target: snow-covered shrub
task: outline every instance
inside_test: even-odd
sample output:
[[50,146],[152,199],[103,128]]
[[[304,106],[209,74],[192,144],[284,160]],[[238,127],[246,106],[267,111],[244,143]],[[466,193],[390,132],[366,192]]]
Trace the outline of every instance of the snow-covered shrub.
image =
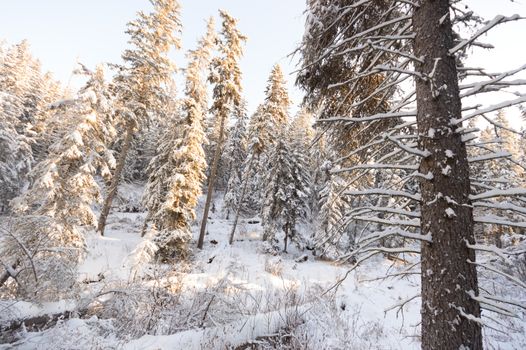
[[148,231],[147,235],[129,255],[126,262],[131,268],[131,276],[132,280],[138,279],[145,275],[148,269],[151,265],[150,264],[154,261],[155,255],[159,248],[153,241],[153,239],[151,231]]
[[54,220],[45,216],[25,216],[6,219],[4,224],[0,225],[0,258],[3,265],[8,267],[11,276],[4,287],[0,286],[0,296],[6,297],[7,291],[15,292],[17,298],[41,301],[58,300],[75,293],[76,277],[76,270],[77,264],[84,252],[81,248],[75,248],[65,242],[62,233],[64,228],[58,226]]
[[143,186],[135,183],[125,183],[120,185],[118,191],[117,195],[115,199],[118,210],[116,211],[123,212],[136,213],[145,211],[144,205],[141,203],[143,190]]
[[272,259],[267,259],[265,262],[265,271],[275,276],[281,276],[283,272],[283,267],[282,260],[279,258],[277,258]]
[[153,242],[158,248],[156,256],[163,262],[168,262],[176,260],[178,261],[187,259],[191,253],[189,245],[191,237],[186,229],[177,229],[169,230],[171,229],[156,230],[152,227],[152,234],[154,235]]
[[76,318],[65,320],[58,320],[55,326],[41,332],[20,332],[15,335],[19,338],[18,344],[22,344],[21,349],[43,349],[66,350],[103,349],[117,349],[122,347],[117,338],[113,327],[111,321],[105,320],[100,320],[96,317],[92,317],[88,319],[82,319]]
[[252,349],[278,349],[309,350],[328,349],[355,350],[379,348],[379,341],[385,337],[383,326],[376,322],[363,320],[360,309],[346,310],[337,302],[328,298],[321,298],[309,304],[309,309],[299,311],[295,313],[289,310],[289,317],[285,318],[284,326],[274,336],[260,341],[258,346]]
[[99,318],[112,319],[117,335],[123,339],[139,337],[146,334],[168,334],[182,328],[179,324],[188,321],[182,314],[177,314],[178,317],[171,317],[173,313],[180,309],[180,295],[178,292],[179,288],[173,287],[180,283],[180,281],[172,282],[172,288],[165,288],[165,286],[155,285],[146,285],[134,282],[113,287],[114,292],[110,298],[103,302],[103,306],[97,314]]

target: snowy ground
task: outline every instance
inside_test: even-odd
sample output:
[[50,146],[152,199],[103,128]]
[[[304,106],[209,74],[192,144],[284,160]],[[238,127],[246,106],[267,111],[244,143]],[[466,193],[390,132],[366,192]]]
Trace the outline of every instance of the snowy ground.
[[[261,226],[243,221],[233,247],[226,244],[231,225],[216,212],[210,221],[203,252],[195,249],[189,264],[172,267],[151,267],[142,279],[132,279],[129,255],[141,241],[140,232],[144,213],[118,213],[111,216],[106,237],[88,236],[88,256],[80,268],[80,279],[84,288],[77,299],[38,305],[25,302],[2,303],[1,321],[75,309],[89,309],[81,318],[70,318],[42,331],[23,330],[12,336],[16,342],[9,345],[0,345],[0,349],[112,349],[248,349],[248,342],[258,343],[262,349],[295,344],[310,349],[416,349],[420,347],[418,332],[420,300],[414,297],[419,293],[419,278],[415,276],[398,279],[377,279],[404,267],[382,258],[367,262],[362,268],[349,274],[338,288],[327,291],[346,274],[349,267],[319,260],[308,254],[290,249],[288,254],[272,255],[265,253],[265,246],[261,241]],[[507,332],[488,333],[487,347],[498,349],[526,349],[524,316],[507,324]],[[408,299],[413,299],[401,308],[395,308]],[[305,255],[308,260],[299,262]]]

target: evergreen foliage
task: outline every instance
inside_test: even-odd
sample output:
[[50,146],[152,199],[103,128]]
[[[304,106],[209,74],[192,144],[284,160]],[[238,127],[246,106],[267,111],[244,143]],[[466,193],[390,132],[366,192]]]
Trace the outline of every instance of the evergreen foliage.
[[205,77],[206,70],[210,61],[211,52],[214,46],[214,23],[212,19],[208,22],[207,33],[199,43],[197,49],[189,52],[188,57],[190,61],[186,71],[185,99],[183,103],[183,116],[174,115],[166,132],[162,135],[155,155],[148,166],[149,178],[145,194],[145,203],[157,234],[154,238],[154,243],[159,247],[157,252],[162,259],[187,256],[187,244],[192,236],[189,225],[196,219],[195,210],[205,176],[204,171],[206,167],[205,155],[203,148],[205,141],[204,125],[203,121],[207,111],[207,87]]
[[277,232],[282,229],[285,235],[284,246],[284,251],[287,251],[287,244],[290,239],[299,245],[303,246],[303,241],[296,231],[296,224],[301,219],[305,219],[308,213],[308,199],[310,188],[309,170],[304,148],[297,146],[305,140],[297,137],[299,131],[292,128],[282,130],[277,139],[269,157],[270,169],[265,178],[264,189],[264,204],[262,212],[264,231],[263,240],[277,243]]

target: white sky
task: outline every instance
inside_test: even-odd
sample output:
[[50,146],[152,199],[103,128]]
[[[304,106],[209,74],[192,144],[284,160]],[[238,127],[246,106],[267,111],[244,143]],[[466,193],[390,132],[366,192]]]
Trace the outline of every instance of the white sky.
[[[91,67],[100,62],[120,62],[120,54],[127,46],[127,37],[124,32],[126,23],[134,18],[137,11],[149,9],[149,2],[145,0],[0,0],[0,38],[12,43],[28,38],[35,56],[40,59],[45,69],[50,71],[65,84],[70,83],[71,72],[77,59]],[[293,52],[303,33],[305,0],[180,0],[182,7],[183,37],[183,51],[173,57],[179,66],[185,66],[184,52],[192,48],[205,29],[205,18],[216,14],[219,8],[226,10],[239,19],[239,29],[249,37],[242,62],[243,83],[250,113],[263,100],[267,77],[274,63],[280,63],[287,74],[295,70],[295,64],[286,56]],[[491,70],[511,69],[526,63],[526,47],[523,43],[526,32],[526,20],[497,27],[485,40],[495,45],[496,49],[492,51],[475,50],[470,65],[486,66]],[[468,0],[469,5],[477,12],[489,20],[498,14],[510,15],[516,12],[526,16],[525,0]],[[291,95],[295,105],[301,101],[301,94],[293,85],[294,76],[287,76]]]

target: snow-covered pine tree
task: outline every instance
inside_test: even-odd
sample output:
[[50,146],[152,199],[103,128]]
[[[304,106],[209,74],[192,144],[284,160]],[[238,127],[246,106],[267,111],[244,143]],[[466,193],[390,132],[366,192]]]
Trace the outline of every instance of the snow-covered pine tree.
[[115,163],[112,153],[107,147],[115,136],[111,107],[102,69],[100,65],[93,73],[83,67],[80,73],[89,75],[89,79],[76,99],[63,101],[55,106],[56,111],[53,118],[60,119],[64,125],[62,134],[55,141],[48,151],[48,157],[37,164],[31,173],[32,184],[28,191],[13,202],[17,212],[48,216],[53,218],[63,226],[66,233],[72,235],[71,241],[76,243],[84,241],[77,233],[75,226],[96,225],[96,218],[90,206],[100,199],[100,190],[94,176],[98,173],[108,178]]
[[[21,127],[25,127],[26,132],[31,136],[31,129],[40,123],[44,122],[49,115],[48,110],[48,104],[55,101],[59,94],[60,87],[52,78],[50,73],[42,73],[40,62],[31,55],[29,43],[25,40],[18,44],[14,45],[9,48],[0,62],[0,90],[18,98],[12,107],[12,111],[21,122]],[[19,132],[24,131],[20,128]]]
[[210,18],[207,33],[199,42],[197,49],[189,52],[189,62],[186,72],[185,99],[183,103],[183,116],[174,115],[167,130],[161,139],[157,150],[157,154],[150,162],[148,171],[150,175],[145,193],[144,201],[148,211],[148,217],[154,225],[155,234],[153,240],[158,248],[157,253],[161,259],[165,260],[176,257],[183,258],[187,256],[187,244],[192,238],[190,226],[195,217],[195,210],[205,176],[204,172],[206,164],[203,146],[205,142],[204,123],[204,118],[207,112],[207,94],[206,73],[215,41],[214,22]]
[[244,198],[240,204],[242,206],[241,210],[247,213],[254,214],[260,212],[261,198],[261,188],[263,172],[262,163],[260,159],[264,151],[266,151],[271,143],[266,136],[268,136],[266,131],[267,123],[263,113],[263,104],[260,104],[252,115],[249,121],[247,143],[247,156],[243,164],[243,173],[242,182],[246,183],[247,189]]
[[348,251],[349,245],[341,242],[347,227],[344,222],[346,213],[350,210],[350,204],[343,194],[345,189],[346,181],[338,174],[330,174],[334,170],[330,161],[326,161],[319,169],[325,173],[325,177],[320,185],[318,196],[319,200],[318,206],[319,206],[314,229],[313,241],[313,245],[318,255],[332,259],[336,259],[344,253],[344,250]]
[[211,66],[211,73],[209,79],[214,86],[213,91],[213,102],[211,110],[214,116],[214,128],[217,128],[217,140],[214,151],[214,156],[210,168],[210,174],[208,180],[207,196],[201,224],[198,242],[198,248],[202,250],[207,222],[218,169],[221,156],[222,156],[226,129],[229,118],[234,112],[238,108],[242,105],[241,71],[239,65],[239,60],[242,55],[242,43],[247,39],[236,27],[237,21],[225,11],[221,10],[220,15],[222,19],[222,25],[221,36],[218,42],[218,50],[221,56],[213,58]]
[[225,145],[224,158],[225,178],[226,186],[223,206],[226,211],[226,217],[228,220],[230,212],[235,212],[241,197],[244,163],[247,158],[247,114],[244,102],[240,107],[236,109],[235,115],[236,121],[229,133],[228,139]]
[[310,150],[315,136],[315,131],[313,127],[314,119],[313,114],[309,112],[306,108],[301,108],[298,112],[294,118],[291,123],[292,136],[296,140],[302,141],[300,146],[305,150]]
[[[26,104],[25,97],[30,87],[29,84],[35,63],[29,52],[29,43],[25,40],[18,44],[11,46],[5,55],[0,66],[0,90],[12,96],[10,111],[9,111],[12,116],[19,119],[21,128],[27,125],[29,111],[26,111],[24,104]],[[24,130],[19,129],[19,133]]]
[[[394,119],[375,120],[368,123],[351,123],[335,120],[335,118],[348,116],[359,117],[368,115],[373,111],[387,111],[390,97],[396,91],[393,86],[384,87],[379,98],[366,98],[383,84],[384,76],[381,72],[372,73],[361,79],[358,87],[353,77],[373,65],[388,61],[388,55],[363,54],[358,52],[351,42],[353,35],[362,31],[382,19],[382,10],[389,7],[389,0],[369,1],[361,3],[352,0],[308,0],[308,8],[305,32],[302,43],[298,50],[302,57],[304,67],[298,73],[296,83],[307,91],[303,101],[316,112],[319,126],[328,145],[338,158],[346,156],[350,151],[359,147],[368,141],[373,134],[382,132],[398,121]],[[378,29],[379,36],[388,32],[397,24],[387,24]],[[345,158],[346,165],[351,165],[357,161],[358,156]],[[399,10],[394,6],[389,14],[390,18],[395,18]],[[367,18],[355,19],[361,11],[367,11]],[[340,53],[348,50],[346,56]],[[324,119],[332,120],[324,123]],[[323,55],[323,60],[317,59]]]
[[27,181],[26,176],[35,160],[40,160],[39,153],[34,150],[38,148],[39,143],[37,143],[47,135],[39,128],[37,133],[35,125],[45,122],[49,114],[48,104],[56,98],[59,92],[59,86],[51,78],[49,74],[42,74],[38,60],[34,59],[31,55],[27,41],[9,47],[2,55],[0,61],[0,212],[7,210],[9,200],[20,194]]
[[[498,297],[478,288],[477,266],[505,277],[497,268],[477,262],[475,251],[492,250],[475,244],[474,223],[523,226],[525,222],[511,223],[505,219],[473,216],[473,208],[486,207],[500,212],[511,211],[524,218],[524,209],[506,203],[503,199],[524,196],[526,190],[517,188],[504,191],[494,188],[488,179],[479,193],[473,193],[468,164],[478,160],[467,158],[466,142],[473,138],[462,126],[462,122],[526,101],[525,93],[516,93],[513,99],[492,105],[484,98],[482,106],[462,105],[460,101],[525,83],[510,78],[523,70],[525,66],[496,75],[461,65],[469,47],[480,45],[478,38],[496,25],[517,20],[519,16],[496,16],[493,20],[483,23],[456,1],[421,0],[416,2],[362,0],[312,0],[308,4],[306,33],[301,47],[302,65],[299,82],[306,90],[312,108],[322,108],[329,115],[317,122],[329,128],[330,124],[358,128],[361,142],[358,147],[346,148],[337,161],[343,163],[350,160],[341,170],[352,174],[347,186],[363,180],[362,188],[346,190],[345,195],[362,201],[363,208],[347,213],[349,219],[376,226],[375,230],[361,237],[354,250],[342,258],[359,257],[358,263],[377,254],[396,252],[419,252],[421,256],[422,310],[422,347],[426,349],[466,347],[472,349],[482,349],[481,325],[486,322],[480,308],[494,309],[494,304],[486,306],[484,295],[499,302],[502,307],[514,307]],[[390,247],[383,244],[392,235],[406,242],[416,240],[420,242],[420,246]],[[469,38],[464,38],[456,29],[474,24],[478,27]],[[497,153],[487,155],[494,159],[505,156]],[[458,83],[469,76],[473,81]],[[449,293],[458,288],[463,293]],[[379,186],[366,186],[368,182]]]
[[269,165],[269,152],[273,147],[281,130],[287,127],[289,120],[289,110],[291,102],[286,87],[286,83],[281,69],[279,65],[275,65],[271,71],[265,91],[265,101],[259,106],[249,122],[248,139],[248,154],[246,160],[244,175],[247,179],[248,183],[248,187],[247,208],[256,213],[261,211],[262,201],[263,179],[268,171]]
[[17,132],[17,127],[19,124],[19,120],[13,117],[9,110],[12,105],[17,102],[12,101],[13,96],[0,91],[0,213],[7,211],[9,206],[9,201],[21,193],[21,191],[26,181],[26,176],[31,168],[33,158],[31,146],[31,140],[24,135]]
[[271,151],[269,160],[270,168],[265,178],[264,187],[264,205],[262,211],[262,221],[264,229],[263,240],[274,244],[278,242],[276,236],[279,230],[284,230],[284,251],[286,252],[289,239],[300,245],[302,241],[296,231],[296,224],[298,220],[306,217],[308,209],[308,199],[310,180],[305,150],[298,146],[303,140],[294,139],[292,130],[283,128],[279,134]]
[[[236,195],[237,199],[237,207],[234,222],[229,241],[232,245],[240,213],[244,207],[253,209],[255,213],[260,212],[263,204],[263,196],[264,178],[270,171],[269,159],[270,157],[269,153],[275,143],[275,139],[288,124],[290,101],[282,71],[279,65],[275,65],[270,74],[265,92],[266,96],[264,103],[259,106],[252,117],[249,126],[249,145],[244,167],[244,179],[240,179],[242,184],[240,193]],[[246,197],[248,191],[248,199]]]
[[[289,120],[289,110],[291,103],[286,86],[286,82],[280,65],[276,64],[272,69],[268,80],[268,84],[265,91],[264,113],[266,116],[269,123],[266,132],[271,135],[279,132],[283,126],[288,124]],[[273,137],[268,137],[267,140],[274,140],[275,136]]]
[[53,141],[53,123],[50,122],[54,112],[51,107],[58,100],[66,98],[65,94],[59,82],[54,79],[51,73],[45,73],[42,77],[37,89],[38,89],[41,94],[37,104],[35,113],[32,119],[31,134],[29,136],[35,140],[32,144],[33,156],[36,163],[46,158],[49,147]]
[[[63,101],[55,106],[56,110],[54,117],[61,120],[64,126],[63,132],[49,149],[47,158],[37,164],[30,173],[32,181],[31,186],[24,194],[12,200],[14,214],[5,231],[9,233],[7,243],[1,250],[9,257],[9,264],[18,265],[22,268],[28,265],[28,257],[32,264],[39,266],[38,271],[34,268],[35,282],[53,286],[53,281],[41,280],[37,275],[50,277],[45,267],[53,269],[59,265],[73,269],[75,265],[83,256],[85,245],[84,236],[80,227],[96,227],[96,218],[91,206],[101,199],[99,186],[95,178],[97,174],[110,176],[110,169],[114,164],[113,156],[106,147],[115,135],[112,119],[111,106],[107,99],[108,95],[101,66],[94,73],[83,68],[81,73],[89,75],[89,79],[75,100]],[[51,277],[56,279],[67,278],[58,274]],[[33,253],[30,258],[27,254],[28,250]]]
[[114,82],[116,89],[117,100],[116,113],[122,121],[124,137],[117,163],[104,203],[99,220],[97,231],[103,235],[107,218],[109,214],[112,202],[117,192],[128,153],[134,136],[140,126],[147,126],[152,114],[163,114],[165,104],[167,100],[167,85],[171,82],[175,67],[167,55],[172,48],[180,49],[180,41],[175,35],[181,28],[179,17],[180,6],[177,0],[150,0],[153,6],[153,10],[149,15],[139,11],[137,20],[128,23],[127,32],[130,36],[130,41],[132,48],[125,50],[122,56],[125,66],[118,66],[118,72]]

